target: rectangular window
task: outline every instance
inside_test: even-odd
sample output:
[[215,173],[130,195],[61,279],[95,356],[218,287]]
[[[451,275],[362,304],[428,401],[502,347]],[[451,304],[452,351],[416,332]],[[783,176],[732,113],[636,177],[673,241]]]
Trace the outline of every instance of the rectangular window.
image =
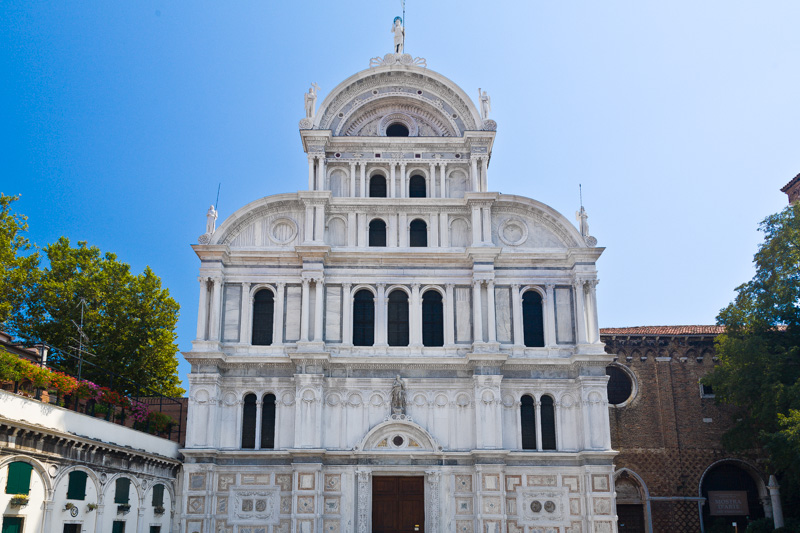
[[702,382],[700,386],[701,388],[701,397],[708,398],[716,397],[715,396],[714,391],[712,386],[710,385],[702,384]]
[[116,481],[115,493],[114,504],[129,504],[129,499],[130,479],[126,478],[118,478]]
[[112,533],[125,533],[125,522],[123,521],[114,521],[112,527]]
[[28,494],[30,491],[30,484],[32,469],[32,465],[25,462],[17,461],[9,464],[8,471],[8,476],[5,494]]
[[14,517],[4,516],[2,522],[2,533],[22,533],[23,529],[23,517]]
[[81,524],[64,524],[63,532],[61,533],[81,533]]
[[161,531],[161,526],[150,526],[150,533],[160,533]]
[[158,484],[153,487],[152,507],[163,507],[164,484]]
[[76,500],[85,500],[86,493],[87,472],[76,470],[71,472],[70,471],[67,494],[67,499]]

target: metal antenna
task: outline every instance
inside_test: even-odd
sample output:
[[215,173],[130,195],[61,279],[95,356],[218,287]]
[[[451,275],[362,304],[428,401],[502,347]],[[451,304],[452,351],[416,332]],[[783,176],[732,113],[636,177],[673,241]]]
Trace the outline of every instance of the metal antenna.
[[[401,0],[402,8],[403,27],[404,29],[404,47],[405,45],[405,29],[407,26],[406,22],[405,7],[405,0]],[[405,53],[405,48],[404,51]]]
[[85,306],[87,306],[86,298],[81,297],[79,304],[77,305],[81,307],[81,314],[80,325],[79,325],[72,321],[76,327],[79,335],[78,341],[79,345],[78,350],[79,365],[78,372],[78,379],[82,378],[81,377],[83,358],[83,346],[84,338],[89,344],[89,337],[83,332]]
[[215,209],[217,212],[219,211],[218,206],[219,196],[221,185],[221,181],[218,185],[218,190],[215,205]]
[[580,204],[581,208],[583,208],[582,195],[582,186],[583,185],[579,184],[579,190]]

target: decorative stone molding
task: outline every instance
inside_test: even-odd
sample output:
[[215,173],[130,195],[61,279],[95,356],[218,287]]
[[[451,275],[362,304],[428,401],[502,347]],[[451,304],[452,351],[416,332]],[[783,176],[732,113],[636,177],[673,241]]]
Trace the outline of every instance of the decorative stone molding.
[[423,68],[427,68],[427,63],[425,58],[416,57],[415,58],[409,54],[403,54],[389,53],[381,57],[374,57],[369,60],[369,68],[397,65],[422,67]]

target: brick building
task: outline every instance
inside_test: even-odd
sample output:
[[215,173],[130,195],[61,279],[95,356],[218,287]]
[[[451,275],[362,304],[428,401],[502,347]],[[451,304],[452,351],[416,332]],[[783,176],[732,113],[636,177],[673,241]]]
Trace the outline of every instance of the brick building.
[[[712,370],[715,363],[714,340],[724,329],[720,326],[647,326],[643,327],[600,329],[607,353],[617,356],[609,368],[609,409],[612,445],[619,453],[615,460],[615,475],[619,531],[666,532],[688,532],[707,531],[714,521],[738,522],[741,531],[748,520],[772,515],[768,486],[768,475],[756,454],[734,455],[723,449],[720,438],[730,426],[733,408],[715,403],[713,390],[700,384],[700,379]],[[709,491],[747,491],[748,514],[710,517]]]

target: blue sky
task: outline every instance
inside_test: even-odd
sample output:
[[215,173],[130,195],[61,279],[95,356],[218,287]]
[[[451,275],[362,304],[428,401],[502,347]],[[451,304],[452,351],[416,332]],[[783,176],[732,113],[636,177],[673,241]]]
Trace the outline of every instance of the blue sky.
[[[490,189],[537,198],[573,219],[581,183],[591,231],[607,249],[599,262],[598,298],[601,326],[709,324],[734,295],[733,288],[753,276],[752,257],[761,238],[757,222],[784,207],[787,198],[778,189],[800,171],[800,66],[800,3],[793,1],[646,1],[500,2],[408,0],[406,52],[426,58],[430,68],[454,80],[473,98],[480,86],[490,93],[498,132],[489,173]],[[196,319],[198,261],[190,246],[204,230],[204,214],[222,182],[219,206],[221,219],[257,197],[306,188],[307,166],[296,125],[303,114],[303,93],[312,81],[321,85],[321,100],[337,84],[392,48],[391,21],[400,11],[400,0],[356,2],[163,2],[44,2],[4,0],[0,12],[0,192],[23,195],[16,208],[29,216],[30,238],[42,247],[62,235],[114,252],[137,272],[150,265],[182,306],[179,333],[180,349],[189,350]]]

